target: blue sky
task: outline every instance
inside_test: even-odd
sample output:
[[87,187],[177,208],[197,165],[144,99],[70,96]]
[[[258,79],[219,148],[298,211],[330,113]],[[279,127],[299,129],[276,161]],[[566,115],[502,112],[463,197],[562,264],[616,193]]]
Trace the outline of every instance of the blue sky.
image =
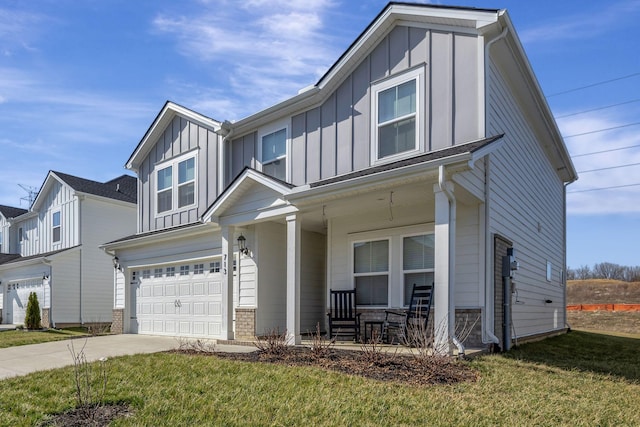
[[[20,184],[39,188],[49,169],[103,181],[125,173],[123,165],[167,99],[219,120],[237,120],[296,94],[298,90],[314,83],[388,3],[381,0],[202,0],[198,1],[142,0],[3,0],[0,4],[0,130],[0,204],[26,207]],[[507,9],[570,150],[581,179],[568,188],[568,265],[574,267],[606,261],[631,266],[640,265],[637,244],[640,239],[640,184],[640,140],[640,32],[640,0],[583,1],[460,0],[444,4]],[[609,80],[614,81],[571,91]]]

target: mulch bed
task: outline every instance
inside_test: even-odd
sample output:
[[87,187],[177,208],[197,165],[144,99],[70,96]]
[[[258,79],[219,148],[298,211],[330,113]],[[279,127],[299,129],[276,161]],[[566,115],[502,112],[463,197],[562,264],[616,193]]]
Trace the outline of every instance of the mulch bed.
[[472,382],[478,379],[478,373],[465,362],[448,357],[430,356],[417,356],[395,353],[387,353],[379,351],[363,351],[328,348],[317,354],[311,348],[301,347],[288,347],[277,354],[260,350],[249,353],[228,353],[222,352],[206,353],[190,350],[174,350],[181,353],[194,354],[209,354],[220,358],[250,362],[272,363],[290,366],[311,366],[382,381],[391,381],[405,384],[422,386],[429,385],[454,384],[462,382]]
[[70,427],[79,427],[83,426],[96,427],[105,427],[109,426],[111,422],[118,418],[130,416],[133,412],[129,405],[123,403],[118,404],[105,404],[97,406],[85,406],[73,409],[60,414],[54,415],[45,422],[39,425],[43,427],[55,427],[59,426]]

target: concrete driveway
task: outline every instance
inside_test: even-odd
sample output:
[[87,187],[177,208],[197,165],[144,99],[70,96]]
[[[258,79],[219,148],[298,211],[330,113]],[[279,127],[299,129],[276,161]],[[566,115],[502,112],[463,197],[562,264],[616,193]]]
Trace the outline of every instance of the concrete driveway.
[[37,371],[52,369],[72,365],[73,361],[69,348],[72,344],[77,354],[84,347],[84,352],[88,361],[94,361],[101,358],[144,353],[154,353],[178,348],[179,342],[175,337],[150,336],[126,334],[124,335],[113,335],[74,339],[0,349],[0,380],[11,377],[25,375]]

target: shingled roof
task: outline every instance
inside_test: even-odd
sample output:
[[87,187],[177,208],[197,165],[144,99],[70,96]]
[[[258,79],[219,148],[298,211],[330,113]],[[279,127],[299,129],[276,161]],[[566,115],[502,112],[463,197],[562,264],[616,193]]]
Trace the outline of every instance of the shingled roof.
[[4,217],[8,219],[17,217],[27,212],[27,210],[26,209],[18,208],[2,205],[0,205],[0,212]]
[[124,174],[121,176],[103,183],[78,177],[55,171],[51,171],[76,191],[80,192],[132,203],[137,203],[137,178]]

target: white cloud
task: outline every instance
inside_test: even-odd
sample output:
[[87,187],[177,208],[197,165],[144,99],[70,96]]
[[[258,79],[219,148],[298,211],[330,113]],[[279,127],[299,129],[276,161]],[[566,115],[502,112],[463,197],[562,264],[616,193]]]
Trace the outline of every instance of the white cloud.
[[[619,26],[627,19],[633,19],[634,26],[640,8],[640,0],[627,0],[614,3],[596,3],[597,14],[592,10],[580,12],[570,16],[562,15],[555,18],[546,19],[544,23],[536,27],[524,29],[518,32],[521,40],[524,44],[572,39],[585,39],[594,38],[607,31],[612,27]],[[631,18],[635,14],[636,18]]]
[[[614,149],[640,145],[640,127],[631,127],[602,132],[593,132],[603,129],[613,128],[629,123],[628,116],[597,114],[583,115],[579,118],[567,118],[558,121],[563,135],[587,134],[565,139],[568,148],[573,157],[575,167],[579,174],[579,180],[568,187],[567,208],[569,214],[640,213],[640,204],[631,201],[640,200],[640,186],[624,186],[640,183],[640,166],[625,166],[640,162],[640,147],[621,150]],[[584,191],[610,187],[619,187],[606,190]],[[598,154],[581,156],[581,154],[603,152]]]
[[[274,1],[251,0],[240,4],[225,2],[225,7],[205,7],[191,13],[178,16],[172,14],[158,15],[153,22],[154,29],[162,34],[167,34],[175,38],[176,49],[190,60],[204,63],[211,68],[212,87],[227,87],[224,93],[238,105],[234,110],[238,116],[232,117],[226,115],[225,119],[238,119],[296,94],[299,89],[315,82],[335,59],[337,53],[331,45],[331,38],[322,32],[326,15],[334,5],[333,1],[319,0]],[[227,101],[209,102],[208,106],[230,106]],[[228,113],[228,109],[209,113],[218,116]],[[202,92],[212,91],[203,87]]]

